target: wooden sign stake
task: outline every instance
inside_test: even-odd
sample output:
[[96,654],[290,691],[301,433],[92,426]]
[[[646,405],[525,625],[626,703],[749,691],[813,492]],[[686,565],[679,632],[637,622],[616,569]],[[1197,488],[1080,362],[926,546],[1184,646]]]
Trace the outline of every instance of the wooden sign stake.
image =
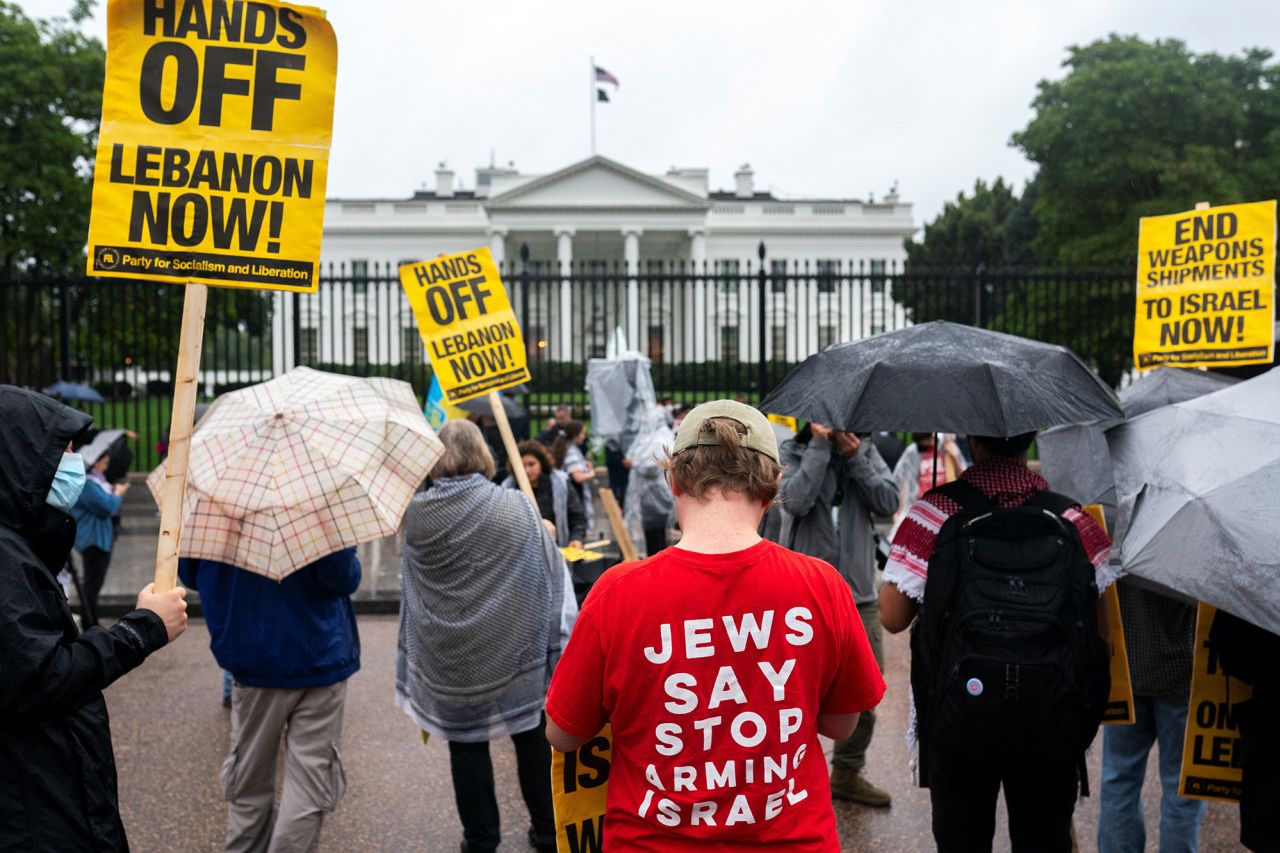
[[620,552],[623,560],[628,562],[638,560],[638,555],[623,518],[621,510],[611,489],[607,488],[600,488],[599,493],[612,529],[619,546]]
[[[522,491],[534,507],[535,511],[540,513],[527,473],[524,468],[521,457],[498,391],[490,391],[488,396],[493,416],[499,428],[507,454],[508,468]],[[551,477],[551,472],[543,472],[545,476]]]
[[177,366],[174,378],[174,391],[167,459],[160,500],[161,516],[155,571],[155,592],[166,592],[175,586],[181,540],[182,514],[197,391],[208,289],[205,284],[188,283],[185,292]]

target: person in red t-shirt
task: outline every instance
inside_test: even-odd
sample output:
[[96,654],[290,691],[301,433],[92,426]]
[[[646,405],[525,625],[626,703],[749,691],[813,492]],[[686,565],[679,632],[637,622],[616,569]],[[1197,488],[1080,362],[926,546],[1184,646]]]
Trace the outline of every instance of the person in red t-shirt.
[[607,799],[604,850],[655,851],[755,849],[763,845],[794,851],[839,850],[827,769],[818,735],[840,740],[853,733],[859,713],[877,705],[886,689],[845,582],[830,565],[763,540],[756,532],[765,509],[775,496],[780,472],[776,437],[763,415],[745,404],[724,400],[696,406],[682,425],[667,465],[683,536],[679,543],[646,560],[619,565],[600,578],[586,601],[551,684],[546,707],[548,739],[560,751],[574,750],[612,722],[614,741]]

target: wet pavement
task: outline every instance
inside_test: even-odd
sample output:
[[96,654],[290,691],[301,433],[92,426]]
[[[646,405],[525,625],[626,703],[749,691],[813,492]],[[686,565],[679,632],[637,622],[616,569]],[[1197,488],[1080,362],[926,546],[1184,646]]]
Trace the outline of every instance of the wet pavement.
[[[107,690],[120,782],[122,814],[134,851],[220,851],[226,818],[217,776],[229,735],[229,714],[220,704],[220,673],[208,650],[208,634],[203,622],[194,619],[187,634]],[[453,800],[446,745],[433,739],[425,747],[413,723],[393,705],[396,617],[365,615],[360,617],[363,669],[350,679],[342,752],[349,787],[343,802],[325,824],[320,851],[457,851],[461,836]],[[894,795],[893,807],[877,810],[841,803],[835,807],[844,851],[931,851],[928,792],[914,787],[906,765],[905,727],[908,650],[905,636],[886,638],[889,691],[882,705],[868,759],[868,777]],[[492,748],[507,853],[528,850],[523,838],[529,824],[519,794],[510,742],[495,742]],[[1201,831],[1200,850],[1209,853],[1240,850],[1236,806],[1212,803]],[[1075,817],[1082,851],[1095,851],[1096,797],[1080,804]],[[1149,833],[1157,826],[1159,789],[1152,760],[1144,793]],[[1090,779],[1097,785],[1100,743],[1090,758]],[[996,850],[1009,850],[998,833]]]

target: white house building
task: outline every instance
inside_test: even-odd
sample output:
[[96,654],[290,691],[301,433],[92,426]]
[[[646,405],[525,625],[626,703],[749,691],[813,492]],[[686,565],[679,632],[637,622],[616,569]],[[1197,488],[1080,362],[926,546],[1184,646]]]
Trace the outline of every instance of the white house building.
[[[458,188],[454,173],[441,164],[433,187],[404,198],[328,199],[326,206],[321,263],[340,267],[353,282],[336,301],[333,293],[279,298],[275,315],[275,367],[292,367],[295,351],[303,362],[394,363],[423,358],[414,321],[402,293],[370,298],[360,283],[374,270],[487,245],[500,266],[538,271],[540,279],[525,298],[524,334],[532,357],[574,361],[599,355],[615,325],[626,330],[631,344],[657,360],[689,361],[755,359],[761,356],[795,361],[829,344],[905,324],[885,272],[902,266],[904,238],[916,231],[911,207],[892,190],[881,201],[831,198],[783,198],[755,189],[752,169],[745,164],[736,172],[733,190],[711,191],[706,168],[673,168],[664,174],[645,173],[598,155],[545,175],[522,174],[513,168],[477,168],[473,189]],[[776,274],[806,266],[820,279],[815,287],[769,286],[766,333],[752,310],[761,304],[758,277],[745,275],[765,244],[765,270]],[[648,274],[683,263],[690,272],[662,283]],[[713,282],[696,277],[695,272],[712,273]],[[513,266],[527,248],[528,262]]]

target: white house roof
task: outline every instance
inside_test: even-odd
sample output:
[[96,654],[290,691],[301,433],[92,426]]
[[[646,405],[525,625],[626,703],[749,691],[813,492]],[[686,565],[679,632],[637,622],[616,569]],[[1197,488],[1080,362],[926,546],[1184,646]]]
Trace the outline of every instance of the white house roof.
[[485,206],[494,211],[588,209],[597,210],[620,209],[654,209],[692,211],[706,211],[711,205],[707,198],[602,156],[596,155],[557,171],[535,178],[489,198]]

